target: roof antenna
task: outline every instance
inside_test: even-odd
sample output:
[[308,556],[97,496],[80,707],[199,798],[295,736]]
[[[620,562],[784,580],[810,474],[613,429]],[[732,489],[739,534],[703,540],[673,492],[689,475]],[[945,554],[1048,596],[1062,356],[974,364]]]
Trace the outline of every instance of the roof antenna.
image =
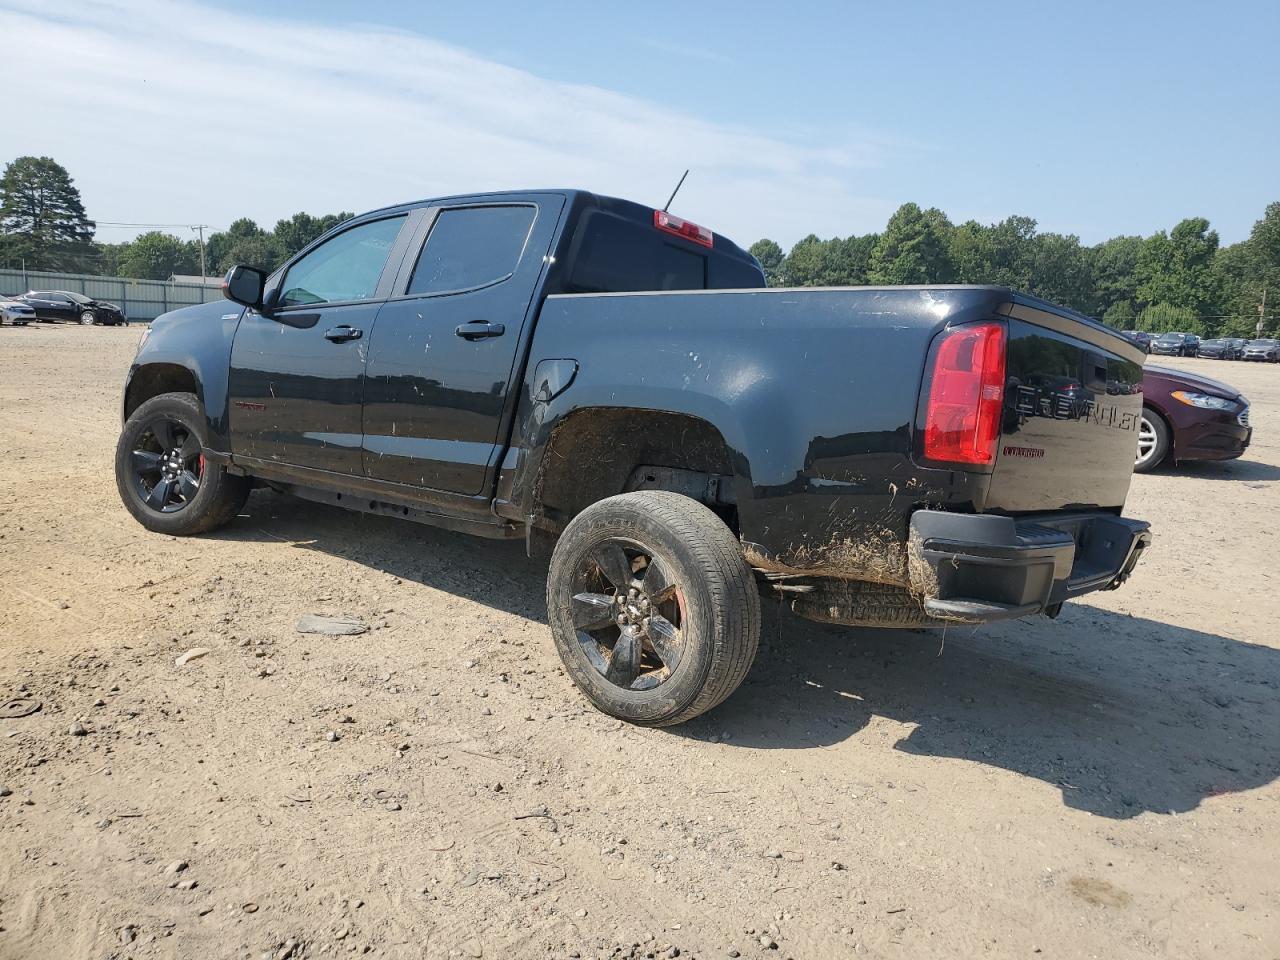
[[667,212],[676,195],[683,184],[690,170],[686,169],[676,186],[666,204],[662,209],[663,212]]

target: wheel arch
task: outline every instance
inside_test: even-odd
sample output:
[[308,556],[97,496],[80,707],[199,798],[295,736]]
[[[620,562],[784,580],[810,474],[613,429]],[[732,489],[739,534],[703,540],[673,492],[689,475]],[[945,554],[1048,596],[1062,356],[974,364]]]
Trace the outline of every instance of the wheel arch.
[[683,493],[710,506],[737,534],[737,514],[733,480],[741,476],[744,469],[720,429],[704,418],[681,412],[631,407],[580,407],[562,416],[551,431],[532,481],[531,502],[536,526],[557,532],[586,507],[610,496],[643,488]]
[[199,381],[194,371],[180,364],[167,362],[155,362],[139,366],[132,372],[125,390],[123,401],[123,417],[126,421],[140,405],[153,397],[166,393],[174,392],[193,393],[203,408],[203,399]]

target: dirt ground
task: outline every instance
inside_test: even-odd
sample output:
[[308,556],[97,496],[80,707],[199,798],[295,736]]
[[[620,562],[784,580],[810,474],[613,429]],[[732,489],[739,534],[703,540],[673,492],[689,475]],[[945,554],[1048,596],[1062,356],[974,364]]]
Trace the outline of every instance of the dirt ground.
[[[762,652],[745,686],[711,715],[670,731],[628,728],[589,709],[561,671],[544,622],[543,569],[515,544],[500,544],[255,492],[244,516],[219,533],[185,541],[144,532],[120,506],[111,473],[120,386],[140,330],[41,326],[0,332],[0,701],[24,695],[42,701],[42,710],[0,726],[0,958],[521,957],[1085,957],[1280,958],[1280,367],[1211,361],[1168,361],[1232,381],[1251,397],[1257,439],[1244,460],[1135,477],[1128,513],[1154,523],[1156,543],[1126,589],[1068,605],[1061,617],[941,632],[830,629],[769,609]],[[298,634],[298,617],[311,612],[357,616],[375,628],[361,637]],[[210,653],[179,667],[174,658],[197,646]]]

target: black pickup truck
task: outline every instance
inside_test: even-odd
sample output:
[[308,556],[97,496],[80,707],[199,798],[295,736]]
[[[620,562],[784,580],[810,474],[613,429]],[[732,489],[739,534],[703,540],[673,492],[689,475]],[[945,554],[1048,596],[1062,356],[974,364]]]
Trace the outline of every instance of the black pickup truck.
[[1065,599],[1123,583],[1149,540],[1147,523],[1122,518],[1142,413],[1142,350],[1090,319],[1001,287],[767,288],[755,258],[705,227],[629,202],[568,189],[455,197],[382,209],[341,224],[271,275],[238,266],[227,275],[226,301],[177,310],[154,321],[128,373],[115,471],[123,504],[149,530],[178,535],[206,532],[234,519],[254,484],[329,504],[551,547],[547,620],[566,669],[597,708],[632,722],[657,725],[686,721],[723,701],[745,677],[757,648],[761,595],[784,597],[801,616],[851,625],[928,626],[1057,613]]

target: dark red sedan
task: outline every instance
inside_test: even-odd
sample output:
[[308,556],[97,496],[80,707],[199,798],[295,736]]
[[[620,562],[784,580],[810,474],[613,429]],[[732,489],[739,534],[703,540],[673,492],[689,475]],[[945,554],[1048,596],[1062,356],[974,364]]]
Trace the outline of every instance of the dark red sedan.
[[1165,462],[1189,460],[1224,460],[1241,457],[1250,442],[1249,402],[1236,388],[1211,378],[1165,368],[1147,366],[1143,376],[1144,408],[1140,425],[1135,472],[1148,472]]

